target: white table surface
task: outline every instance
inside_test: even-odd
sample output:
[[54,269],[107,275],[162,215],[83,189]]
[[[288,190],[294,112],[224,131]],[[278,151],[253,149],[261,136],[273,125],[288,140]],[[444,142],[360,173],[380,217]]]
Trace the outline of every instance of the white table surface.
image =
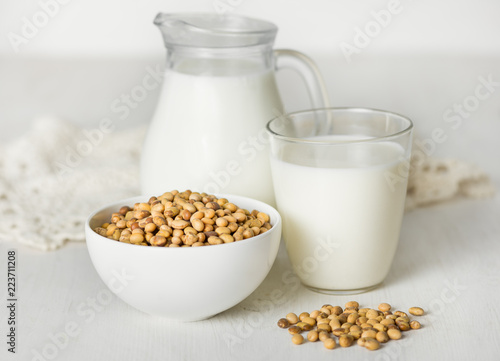
[[[381,287],[368,293],[352,296],[332,296],[314,293],[301,286],[290,272],[291,268],[283,247],[270,273],[261,286],[248,298],[233,308],[205,321],[190,323],[181,323],[153,317],[135,310],[114,296],[109,300],[94,301],[106,294],[106,287],[92,266],[85,244],[70,244],[57,251],[45,253],[12,243],[1,243],[1,298],[7,300],[5,262],[8,248],[18,249],[18,316],[17,355],[6,352],[5,336],[7,320],[6,307],[0,311],[2,336],[1,360],[33,360],[36,352],[50,356],[42,359],[71,360],[233,360],[319,360],[337,358],[355,360],[498,360],[500,352],[500,241],[500,200],[499,196],[488,200],[461,200],[413,211],[405,215],[400,244],[389,276]],[[381,302],[388,302],[396,308],[406,311],[411,306],[422,306],[428,314],[419,318],[424,328],[406,332],[403,339],[384,344],[380,350],[372,352],[356,345],[345,349],[326,350],[321,343],[308,343],[298,346],[292,345],[288,331],[277,328],[276,321],[289,312],[311,311],[326,303],[342,305],[352,299],[359,301],[362,306],[375,307]],[[60,342],[65,340],[61,335],[69,324],[75,327],[78,334],[57,347],[50,337],[58,334]]]

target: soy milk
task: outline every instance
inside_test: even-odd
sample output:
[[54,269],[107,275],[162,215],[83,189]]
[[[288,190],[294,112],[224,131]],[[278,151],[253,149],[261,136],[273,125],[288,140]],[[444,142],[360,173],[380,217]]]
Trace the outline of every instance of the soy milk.
[[[144,146],[141,167],[142,194],[157,194],[169,189],[189,189],[203,191],[210,193],[227,193],[243,195],[274,204],[274,198],[267,150],[268,142],[265,126],[268,121],[283,111],[273,72],[259,70],[250,62],[234,62],[214,61],[207,67],[201,60],[192,63],[186,62],[179,67],[166,71],[162,91],[154,118]],[[259,184],[268,184],[269,186],[259,188]]]
[[[401,175],[405,160],[403,148],[398,143],[384,142],[369,142],[358,146],[317,148],[322,154],[309,154],[299,149],[283,152],[288,156],[283,160],[271,158],[276,201],[283,219],[284,238],[289,256],[296,272],[304,284],[313,288],[329,290],[353,290],[368,287],[382,282],[388,272],[397,247],[405,200],[407,177]],[[350,140],[336,136],[335,140]],[[315,164],[310,165],[311,159],[315,159]]]

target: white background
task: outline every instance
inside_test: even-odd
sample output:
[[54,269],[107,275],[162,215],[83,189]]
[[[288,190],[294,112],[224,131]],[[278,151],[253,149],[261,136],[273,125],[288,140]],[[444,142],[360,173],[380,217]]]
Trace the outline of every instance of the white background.
[[[364,24],[371,18],[370,12],[387,8],[389,0],[352,1],[344,0],[175,0],[148,0],[144,1],[128,0],[60,0],[62,4],[50,21],[28,45],[21,47],[23,55],[31,54],[58,55],[88,55],[92,56],[115,55],[145,56],[162,54],[157,32],[150,23],[158,11],[201,11],[216,12],[220,3],[225,3],[237,13],[267,19],[277,24],[281,30],[276,44],[281,47],[294,47],[310,52],[320,52],[334,55],[339,53],[338,43],[351,40],[354,28]],[[400,52],[409,53],[425,51],[500,54],[500,45],[497,37],[500,33],[500,2],[493,0],[419,0],[400,0],[402,11],[395,18],[389,29],[370,46],[369,53]],[[3,35],[13,32],[20,33],[23,16],[32,19],[34,14],[42,9],[41,4],[54,2],[47,0],[3,0],[0,6],[0,30]],[[7,38],[2,36],[0,49],[3,54],[12,53]]]
[[[481,154],[500,150],[492,134],[500,132],[500,91],[496,91],[469,115],[456,130],[444,121],[443,114],[455,104],[460,104],[475,91],[480,76],[500,80],[500,2],[493,0],[399,1],[398,14],[393,14],[388,24],[348,61],[341,51],[341,43],[352,44],[356,32],[374,21],[374,14],[388,8],[390,1],[301,0],[172,0],[168,1],[96,0],[65,0],[65,5],[52,0],[25,1],[3,0],[0,4],[0,120],[10,131],[1,133],[0,139],[8,139],[21,134],[36,116],[51,114],[65,118],[87,127],[94,127],[102,118],[110,115],[110,104],[122,94],[126,94],[140,82],[148,65],[163,64],[164,50],[159,32],[151,22],[157,12],[192,11],[215,12],[224,3],[229,11],[270,20],[280,27],[275,47],[286,47],[305,52],[317,62],[326,80],[332,105],[374,107],[400,112],[413,118],[418,136],[423,139],[430,137],[434,128],[443,128],[447,137],[446,141],[438,146],[433,154],[463,159],[491,168]],[[299,76],[285,71],[277,76],[287,110],[295,110],[309,107],[309,101]],[[136,124],[149,122],[158,98],[158,92],[154,91],[118,126],[123,128]],[[48,17],[47,24],[39,25],[36,35],[19,45],[17,53],[8,38],[15,34],[21,35],[25,21],[39,22]]]

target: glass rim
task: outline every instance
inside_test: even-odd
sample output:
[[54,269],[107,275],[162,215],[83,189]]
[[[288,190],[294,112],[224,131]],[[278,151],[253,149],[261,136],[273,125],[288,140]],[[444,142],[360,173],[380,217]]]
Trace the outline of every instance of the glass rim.
[[[270,120],[266,125],[266,130],[274,137],[283,140],[295,143],[299,143],[315,145],[339,145],[375,142],[383,140],[387,140],[398,137],[410,132],[413,128],[413,121],[408,117],[398,113],[381,109],[364,107],[325,107],[323,108],[315,108],[296,111],[277,116]],[[304,138],[292,137],[281,134],[271,129],[271,123],[275,122],[283,117],[292,116],[308,113],[321,112],[325,113],[336,111],[340,111],[343,110],[351,111],[355,113],[363,112],[376,113],[381,113],[397,117],[405,120],[408,124],[403,130],[387,135],[362,139],[348,140],[339,140],[331,141],[306,139]]]

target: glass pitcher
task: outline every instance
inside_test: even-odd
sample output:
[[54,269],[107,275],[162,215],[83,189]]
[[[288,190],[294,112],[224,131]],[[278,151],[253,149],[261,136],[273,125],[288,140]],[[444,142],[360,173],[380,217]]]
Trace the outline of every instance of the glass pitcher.
[[284,112],[275,79],[275,71],[284,68],[293,68],[301,74],[308,88],[313,108],[322,108],[328,105],[325,88],[317,68],[307,56],[292,50],[272,50],[278,27],[269,22],[240,16],[197,13],[165,14],[159,13],[153,22],[160,28],[167,51],[167,63],[161,93],[154,116],[145,140],[141,162],[141,185],[143,194],[153,195],[176,189],[183,190],[187,189],[214,194],[234,194],[252,197],[274,206],[274,195],[268,156],[268,137],[265,127],[268,121]]

